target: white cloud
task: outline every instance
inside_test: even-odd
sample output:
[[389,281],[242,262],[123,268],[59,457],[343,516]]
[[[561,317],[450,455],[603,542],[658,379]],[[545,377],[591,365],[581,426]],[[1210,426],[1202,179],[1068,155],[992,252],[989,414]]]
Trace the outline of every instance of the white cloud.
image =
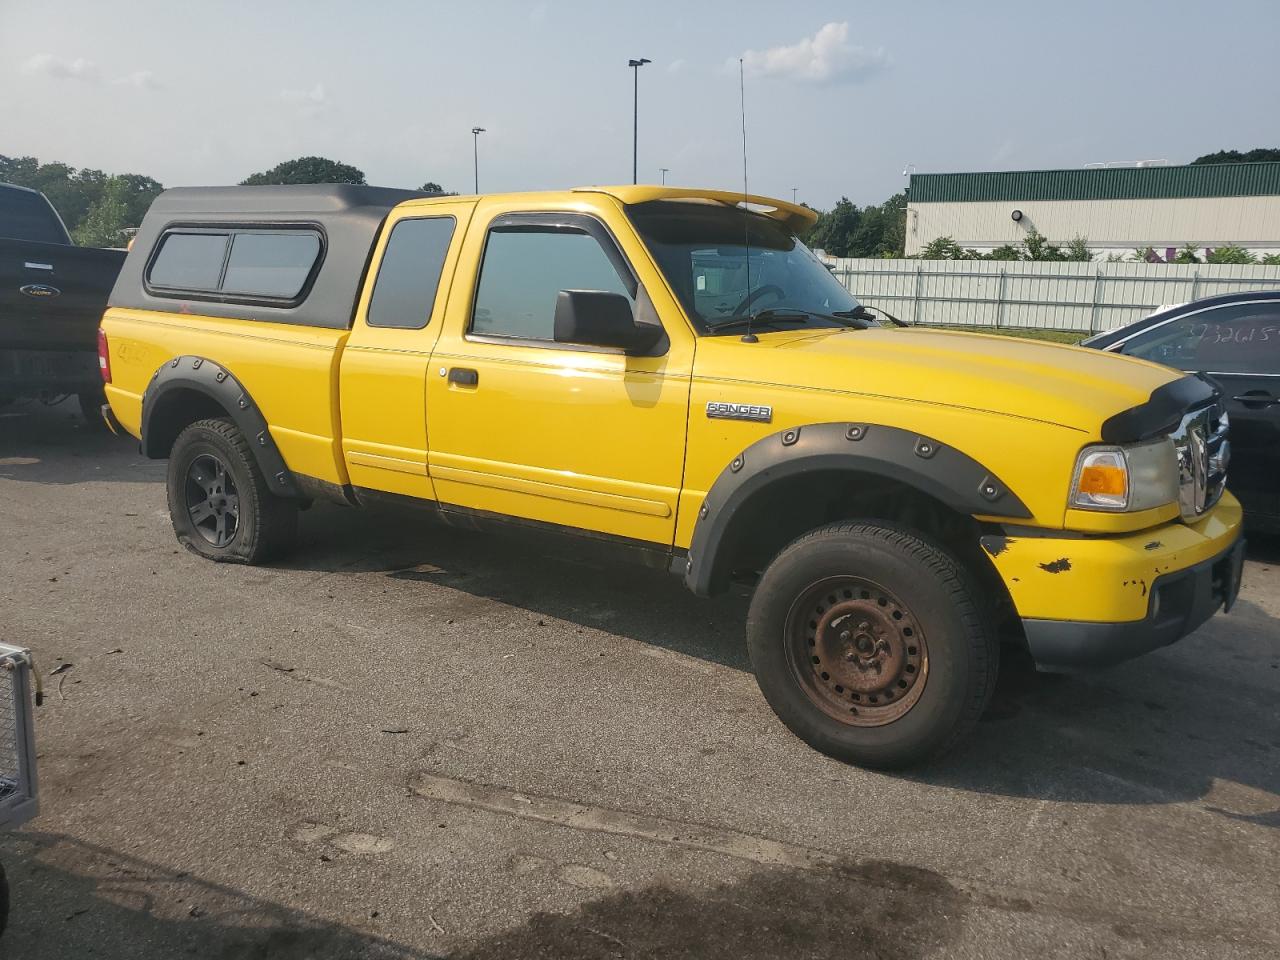
[[33,55],[22,64],[22,72],[32,75],[41,75],[57,79],[66,79],[96,82],[101,78],[101,70],[96,62],[82,58],[78,58],[71,60],[60,58],[48,53]]
[[[742,56],[744,69],[752,76],[774,76],[815,83],[861,80],[888,67],[892,61],[883,47],[873,49],[848,43],[848,22],[832,22],[824,25],[811,37],[806,37],[793,44],[773,47],[762,51],[748,50]],[[736,69],[737,63],[731,61],[730,66]]]
[[131,86],[143,89],[158,89],[162,86],[151,70],[137,70],[127,75],[114,79],[112,84]]
[[33,55],[22,64],[22,72],[30,75],[41,76],[57,80],[69,80],[97,84],[108,82],[113,85],[130,86],[142,89],[159,89],[162,85],[151,70],[139,69],[125,75],[107,79],[96,62],[84,58],[66,59],[47,53]]
[[323,83],[317,82],[312,88],[304,90],[300,89],[284,89],[279,92],[279,98],[286,103],[295,105],[302,116],[307,117],[315,116],[326,110],[329,104]]

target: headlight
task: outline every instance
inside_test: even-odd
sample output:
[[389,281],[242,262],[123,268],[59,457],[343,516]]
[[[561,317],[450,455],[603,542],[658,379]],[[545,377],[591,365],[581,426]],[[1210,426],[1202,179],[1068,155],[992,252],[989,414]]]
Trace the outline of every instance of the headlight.
[[1169,437],[1157,441],[1125,446],[1098,445],[1087,447],[1078,456],[1071,488],[1070,506],[1085,509],[1118,512],[1135,512],[1154,508],[1176,500],[1178,496],[1178,462],[1173,441]]

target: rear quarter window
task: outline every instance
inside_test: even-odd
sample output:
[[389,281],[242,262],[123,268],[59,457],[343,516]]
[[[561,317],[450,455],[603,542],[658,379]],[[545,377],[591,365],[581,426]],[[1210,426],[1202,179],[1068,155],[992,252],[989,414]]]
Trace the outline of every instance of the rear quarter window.
[[217,290],[229,238],[228,234],[214,234],[208,233],[190,234],[174,232],[163,237],[148,276],[150,285],[177,290],[212,291]]
[[322,258],[324,244],[320,233],[313,229],[246,230],[240,229],[175,228],[163,233],[146,275],[148,291],[160,297],[180,297],[187,295],[226,302],[275,303],[285,306],[294,306],[301,302]]
[[293,299],[302,291],[320,252],[320,239],[312,232],[295,231],[287,233],[265,234],[241,233],[234,236],[221,289],[223,293],[231,295]]

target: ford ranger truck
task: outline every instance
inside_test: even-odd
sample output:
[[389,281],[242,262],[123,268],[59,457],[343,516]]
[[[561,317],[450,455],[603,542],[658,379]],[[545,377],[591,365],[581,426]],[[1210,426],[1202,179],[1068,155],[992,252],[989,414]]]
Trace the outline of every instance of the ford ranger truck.
[[208,560],[261,563],[291,548],[301,507],[319,498],[353,506],[390,496],[466,526],[511,524],[576,535],[670,569],[700,596],[752,584],[746,640],[762,693],[783,722],[812,747],[846,761],[880,768],[916,763],[941,754],[971,730],[992,694],[1002,640],[1022,644],[1043,670],[1063,671],[1114,663],[1177,641],[1236,598],[1241,574],[1240,504],[1224,489],[1228,449],[1219,399],[1210,383],[1143,360],[1032,341],[880,325],[798,240],[815,214],[789,202],[725,192],[650,186],[594,187],[560,192],[454,197],[343,185],[167,190],[148,211],[102,320],[105,388],[114,416],[148,457],[168,460],[167,499],[178,541]]

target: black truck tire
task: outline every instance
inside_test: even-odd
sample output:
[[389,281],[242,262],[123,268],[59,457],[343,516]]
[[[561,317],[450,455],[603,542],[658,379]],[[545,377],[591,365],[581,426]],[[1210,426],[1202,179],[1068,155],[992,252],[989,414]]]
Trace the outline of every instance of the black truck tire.
[[898,768],[927,761],[946,752],[973,729],[993,692],[998,664],[998,643],[975,579],[949,552],[912,531],[881,523],[840,522],[810,531],[782,550],[763,573],[752,598],[746,626],[749,652],[760,688],[773,710],[792,732],[819,751],[844,762],[875,768]]
[[166,484],[170,513],[177,540],[194,553],[214,561],[259,564],[282,555],[292,547],[297,534],[298,510],[296,502],[273,495],[245,437],[232,421],[215,417],[193,423],[179,434],[170,453]]
[[81,412],[89,426],[96,430],[106,430],[106,424],[102,415],[102,407],[106,402],[104,390],[99,389],[80,392],[77,396]]

